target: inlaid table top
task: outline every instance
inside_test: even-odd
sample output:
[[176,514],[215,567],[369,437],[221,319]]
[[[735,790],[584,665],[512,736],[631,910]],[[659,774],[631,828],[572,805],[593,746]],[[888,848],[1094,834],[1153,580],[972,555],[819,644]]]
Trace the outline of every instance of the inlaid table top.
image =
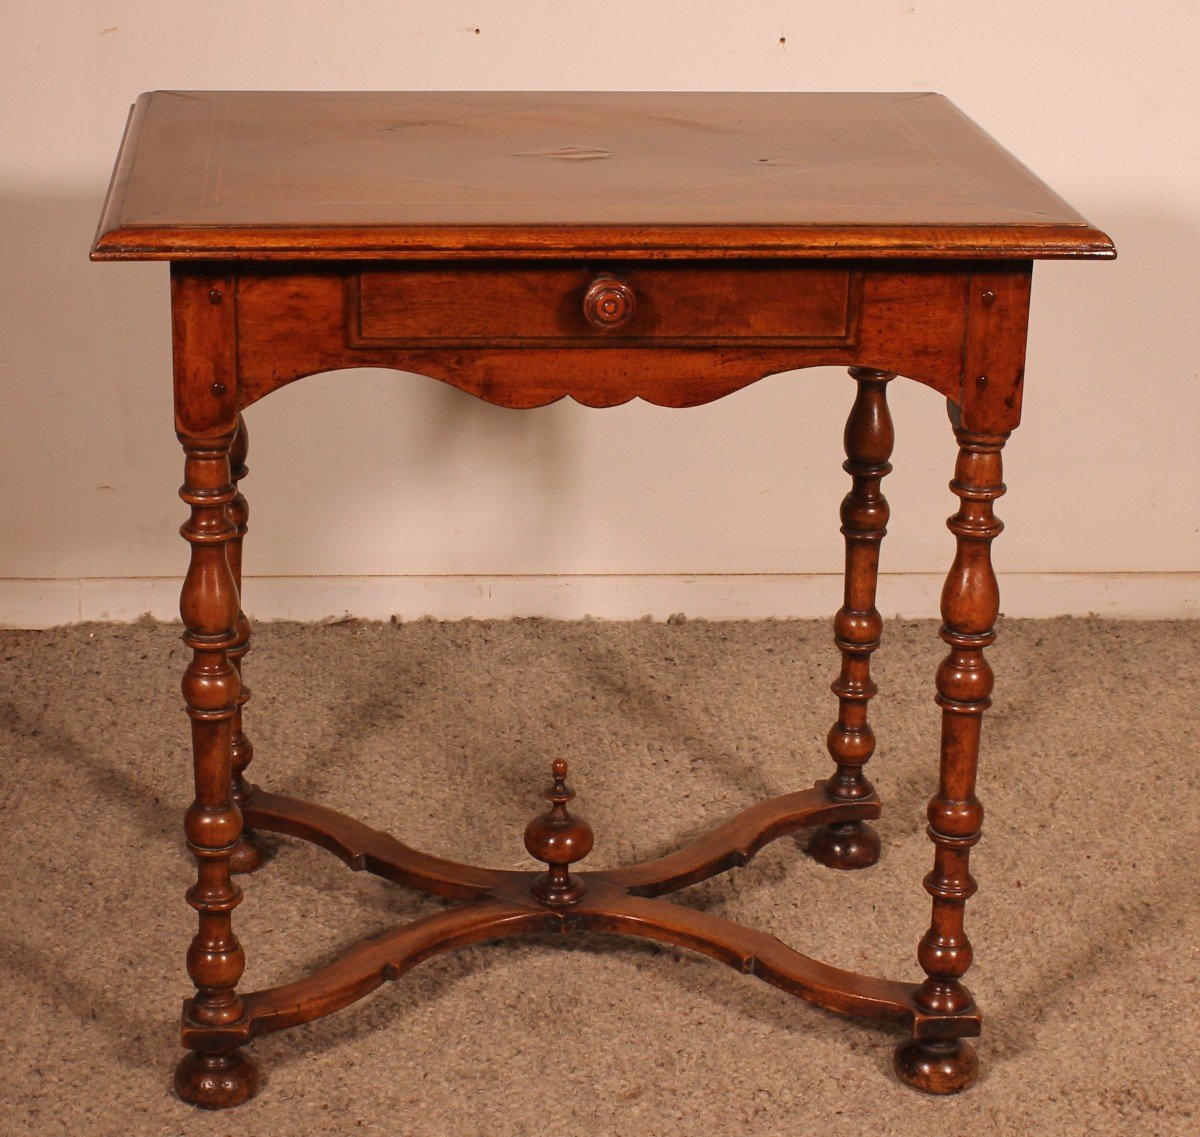
[[157,92],[142,95],[134,105],[92,254],[95,259],[279,259],[561,255],[566,234],[573,250],[646,257],[1110,257],[1113,243],[941,95],[924,93],[853,94],[421,92]]

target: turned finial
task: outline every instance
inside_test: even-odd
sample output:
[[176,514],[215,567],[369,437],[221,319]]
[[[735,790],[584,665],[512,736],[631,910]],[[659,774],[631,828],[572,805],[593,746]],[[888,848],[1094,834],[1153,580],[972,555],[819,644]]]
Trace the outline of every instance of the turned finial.
[[544,796],[552,808],[530,821],[524,833],[525,847],[534,858],[548,865],[548,871],[533,882],[531,889],[534,896],[548,905],[565,906],[578,902],[586,889],[582,879],[570,877],[569,866],[587,856],[594,844],[593,831],[587,821],[569,813],[566,804],[576,796],[566,784],[567,762],[559,757],[552,764],[553,784],[544,791]]

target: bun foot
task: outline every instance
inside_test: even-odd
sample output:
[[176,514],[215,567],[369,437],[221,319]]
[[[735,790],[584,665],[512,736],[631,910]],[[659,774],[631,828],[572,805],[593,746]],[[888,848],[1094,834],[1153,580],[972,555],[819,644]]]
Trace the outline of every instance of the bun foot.
[[881,849],[880,839],[874,828],[866,822],[857,821],[821,826],[812,832],[807,847],[808,853],[821,864],[831,868],[844,870],[859,869],[876,864],[880,857]]
[[973,1046],[960,1039],[938,1040],[913,1039],[897,1045],[893,1057],[894,1070],[901,1081],[917,1090],[930,1094],[947,1095],[962,1092],[974,1083],[978,1074],[978,1059]]
[[267,855],[256,833],[248,830],[244,830],[236,847],[230,857],[230,872],[244,874],[253,873],[265,863]]
[[209,1054],[188,1051],[175,1070],[174,1087],[177,1094],[183,1101],[204,1109],[217,1110],[241,1105],[255,1094],[258,1084],[258,1072],[255,1064],[238,1049],[228,1054]]

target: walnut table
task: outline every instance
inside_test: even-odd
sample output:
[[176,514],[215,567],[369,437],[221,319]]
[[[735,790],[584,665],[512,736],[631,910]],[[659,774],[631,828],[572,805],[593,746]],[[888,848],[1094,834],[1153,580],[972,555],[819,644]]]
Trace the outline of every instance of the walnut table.
[[[92,255],[96,260],[170,260],[176,426],[185,454],[183,535],[192,547],[180,608],[192,657],[182,682],[193,740],[195,797],[184,822],[198,877],[187,898],[200,920],[186,963],[196,993],[185,1003],[178,1094],[201,1107],[234,1106],[254,1094],[257,1070],[242,1048],[256,1037],[335,1012],[436,954],[477,941],[538,931],[601,930],[674,943],[711,956],[825,1008],[903,1026],[894,1066],[903,1082],[930,1093],[955,1093],[974,1081],[980,1015],[962,979],[972,960],[963,911],[976,886],[967,865],[983,819],[975,787],[981,723],[994,680],[983,650],[993,642],[999,592],[990,559],[1004,443],[1019,421],[1032,264],[1036,258],[1112,258],[1113,244],[943,98],[932,94],[152,93],[133,106]],[[597,408],[639,399],[678,408],[711,402],[772,373],[817,365],[848,365],[856,390],[844,435],[851,489],[840,510],[846,546],[845,601],[833,624],[841,662],[828,747],[836,771],[812,787],[757,804],[671,855],[612,871],[572,872],[593,845],[591,828],[570,813],[565,761],[555,762],[548,811],[529,824],[524,843],[546,872],[493,871],[431,857],[337,812],[251,785],[242,670],[251,635],[240,601],[247,438],[241,412],[279,387],[312,373],[370,365],[424,374],[502,406],[528,409],[567,396]],[[898,373],[944,394],[956,442],[954,556],[943,593],[941,637],[950,649],[935,678],[942,718],[939,785],[930,803],[932,925],[917,948],[921,983],[866,977],[802,956],[772,936],[658,897],[743,864],[770,840],[809,827],[809,853],[827,867],[856,870],[877,861],[879,801],[863,770],[876,745],[866,710],[876,690],[868,668],[883,626],[874,600],[893,432],[885,394]],[[239,992],[245,957],[231,920],[243,893],[232,878],[262,863],[254,829],[312,841],[359,869],[457,903],[436,914],[361,943],[315,973],[267,991]]]

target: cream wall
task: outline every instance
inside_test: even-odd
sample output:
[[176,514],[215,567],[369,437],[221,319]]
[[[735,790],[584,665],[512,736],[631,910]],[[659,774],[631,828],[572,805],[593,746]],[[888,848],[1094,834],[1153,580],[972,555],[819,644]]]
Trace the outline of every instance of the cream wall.
[[[91,265],[85,257],[130,100],[150,88],[930,89],[945,92],[1118,242],[1117,263],[1043,264],[1036,270],[1025,423],[1009,445],[1008,532],[996,547],[1010,613],[1190,614],[1200,595],[1198,216],[1200,196],[1200,77],[1193,48],[1200,23],[1179,0],[976,3],[964,0],[729,3],[725,0],[483,3],[323,0],[210,0],[202,4],[102,1],[9,6],[0,43],[0,343],[0,414],[0,623],[36,624],[99,616],[171,615],[186,551],[178,537],[180,456],[171,429],[165,265]],[[812,614],[833,606],[839,565],[840,429],[853,390],[842,373],[820,370],[775,377],[710,407],[670,412],[640,404],[599,412],[566,403],[527,413],[493,408],[425,378],[349,371],[294,384],[248,412],[252,443],[248,608],[258,615],[465,615]],[[922,386],[893,384],[898,436],[891,533],[885,551],[884,611],[931,612],[949,552],[951,442],[940,401]]]

